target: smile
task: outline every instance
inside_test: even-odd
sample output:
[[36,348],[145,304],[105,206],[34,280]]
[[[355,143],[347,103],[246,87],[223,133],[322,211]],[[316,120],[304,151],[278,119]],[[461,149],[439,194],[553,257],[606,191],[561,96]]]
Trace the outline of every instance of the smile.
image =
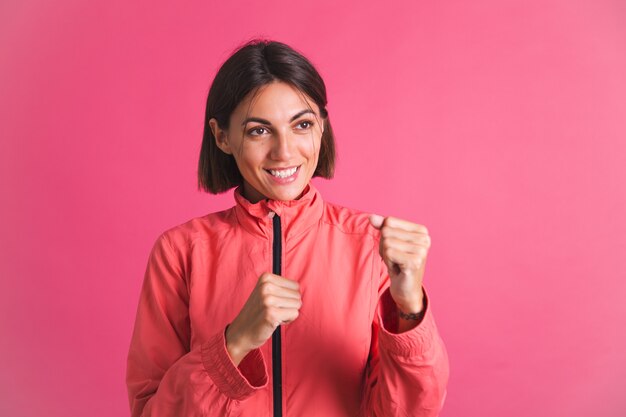
[[267,171],[273,176],[279,178],[286,178],[290,177],[295,174],[299,167],[298,165],[298,167],[294,167],[286,169],[279,170],[271,169],[265,170]]

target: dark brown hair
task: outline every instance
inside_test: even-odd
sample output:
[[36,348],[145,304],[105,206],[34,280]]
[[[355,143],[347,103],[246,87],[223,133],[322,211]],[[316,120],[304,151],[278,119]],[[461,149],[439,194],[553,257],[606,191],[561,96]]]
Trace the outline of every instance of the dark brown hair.
[[320,114],[324,121],[324,128],[321,140],[319,159],[313,175],[332,179],[335,162],[335,148],[333,131],[328,116],[326,90],[323,80],[312,64],[302,55],[287,45],[279,42],[259,39],[249,42],[235,51],[224,63],[217,73],[208,94],[204,124],[204,130],[198,168],[198,188],[214,194],[223,192],[242,184],[242,178],[233,156],[225,153],[217,147],[209,122],[214,117],[221,129],[228,129],[231,115],[240,102],[251,92],[267,84],[277,81],[285,82],[306,95],[319,106]]

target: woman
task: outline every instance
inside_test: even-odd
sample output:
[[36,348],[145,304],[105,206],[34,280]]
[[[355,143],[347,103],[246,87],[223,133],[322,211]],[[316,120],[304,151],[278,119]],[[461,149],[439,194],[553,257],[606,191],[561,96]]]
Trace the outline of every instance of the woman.
[[421,285],[430,241],[426,227],[392,217],[373,216],[325,202],[310,181],[313,176],[332,177],[334,165],[334,138],[326,107],[326,90],[322,79],[307,59],[283,43],[254,40],[235,52],[219,69],[208,95],[204,134],[199,165],[199,186],[214,194],[236,187],[234,208],[191,220],[165,232],[157,239],[149,258],[128,358],[127,383],[133,416],[436,416],[443,404],[448,375],[447,357]]

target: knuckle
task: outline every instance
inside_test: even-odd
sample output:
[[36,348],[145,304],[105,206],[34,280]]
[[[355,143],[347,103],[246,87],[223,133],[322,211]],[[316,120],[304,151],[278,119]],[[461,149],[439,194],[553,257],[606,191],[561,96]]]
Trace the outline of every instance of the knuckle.
[[264,318],[268,323],[272,323],[276,322],[277,318],[277,311],[275,308],[269,307],[268,307],[265,312]]
[[270,288],[271,290],[270,284],[268,283],[262,283],[260,287],[260,293],[264,298],[270,295],[271,293]]
[[270,274],[266,272],[260,276],[259,281],[260,285],[266,285],[271,283],[272,279],[271,274]]
[[268,308],[274,305],[275,303],[275,297],[271,295],[265,295],[267,296],[263,297],[263,305]]

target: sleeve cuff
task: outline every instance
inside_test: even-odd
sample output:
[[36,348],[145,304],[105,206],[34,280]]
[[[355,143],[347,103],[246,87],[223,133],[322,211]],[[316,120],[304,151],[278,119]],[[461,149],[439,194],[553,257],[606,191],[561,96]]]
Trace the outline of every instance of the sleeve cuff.
[[238,367],[233,363],[227,351],[224,330],[213,336],[201,346],[201,358],[205,368],[210,377],[221,392],[232,399],[239,400],[243,400],[247,398],[257,391],[265,387],[268,381],[266,366],[263,356],[259,349],[255,349],[247,354],[241,362]]
[[420,323],[415,327],[402,333],[396,333],[398,319],[397,314],[397,307],[390,293],[388,287],[381,296],[379,301],[378,316],[378,322],[380,323],[379,342],[380,348],[394,355],[401,356],[413,356],[418,355],[422,356],[431,350],[434,340],[438,335],[432,314],[428,297],[424,288],[424,303],[425,313]]

